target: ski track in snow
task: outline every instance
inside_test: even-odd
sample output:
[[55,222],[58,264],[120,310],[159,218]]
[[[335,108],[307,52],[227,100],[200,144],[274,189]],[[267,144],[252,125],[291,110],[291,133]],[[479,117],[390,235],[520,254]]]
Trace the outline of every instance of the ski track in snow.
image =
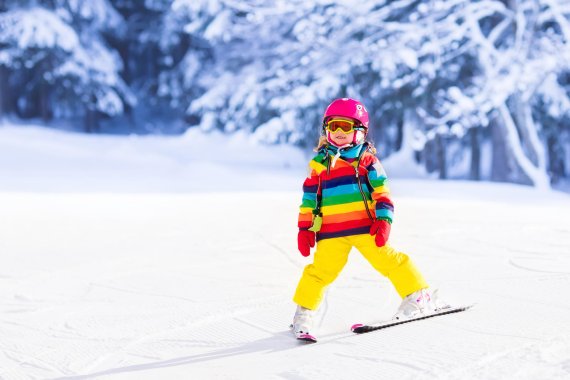
[[[215,194],[36,194],[0,193],[2,272],[0,276],[0,379],[153,379],[157,378],[270,379],[352,379],[357,365],[359,379],[505,379],[570,378],[570,333],[566,327],[570,312],[570,302],[561,291],[570,285],[569,198],[558,196],[543,205],[527,204],[534,191],[514,186],[508,189],[514,196],[510,202],[486,202],[477,197],[447,200],[436,197],[405,195],[396,200],[398,209],[391,244],[411,255],[431,283],[453,304],[478,303],[469,311],[361,335],[349,332],[351,324],[388,319],[400,303],[389,283],[371,269],[359,253],[353,252],[345,269],[327,293],[317,321],[319,343],[312,345],[298,344],[287,329],[295,309],[291,297],[304,265],[310,262],[297,253],[295,224],[300,192],[250,192]],[[264,209],[255,208],[256,204],[271,205],[271,220]],[[443,193],[452,192],[445,183],[433,186]],[[532,212],[541,214],[539,223],[527,217]],[[411,181],[409,187],[421,187],[423,183]]]

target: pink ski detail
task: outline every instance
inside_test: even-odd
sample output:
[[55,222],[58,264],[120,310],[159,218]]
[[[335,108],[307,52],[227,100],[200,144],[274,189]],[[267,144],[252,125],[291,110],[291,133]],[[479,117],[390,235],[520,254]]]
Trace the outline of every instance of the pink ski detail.
[[298,335],[297,339],[307,341],[315,342],[318,340],[315,337],[309,334],[302,334]]
[[363,324],[355,324],[351,327],[351,331],[354,331],[354,329],[358,328],[363,326]]

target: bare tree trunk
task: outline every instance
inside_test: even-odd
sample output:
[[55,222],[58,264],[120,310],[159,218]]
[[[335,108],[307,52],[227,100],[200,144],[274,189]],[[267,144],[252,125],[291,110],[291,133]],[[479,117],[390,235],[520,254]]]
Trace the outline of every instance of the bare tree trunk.
[[447,172],[447,168],[446,139],[439,134],[436,138],[436,152],[438,167],[439,175],[439,179],[447,179],[448,175]]
[[516,122],[521,138],[523,144],[523,148],[526,155],[532,163],[540,171],[546,173],[547,169],[547,158],[546,143],[541,140],[538,134],[538,129],[532,114],[532,109],[529,101],[523,98],[520,94],[516,94],[514,104],[515,111],[514,113]]
[[402,149],[402,145],[404,141],[404,125],[406,121],[402,118],[397,121],[397,131],[395,145],[395,150],[398,151]]
[[480,169],[481,161],[480,130],[480,128],[471,128],[469,131],[471,150],[470,176],[469,178],[472,180],[477,180],[477,181],[481,179],[481,167]]
[[8,104],[7,100],[8,94],[7,69],[4,66],[0,65],[0,119],[8,112]]
[[54,64],[53,63],[54,57],[50,54],[48,54],[41,66],[42,68],[41,73],[38,73],[39,77],[38,82],[39,87],[38,94],[38,100],[39,112],[40,116],[44,122],[50,121],[52,117],[52,112],[50,102],[51,90],[51,86],[45,78],[45,74],[52,73]]
[[526,155],[523,148],[524,142],[524,136],[519,134],[514,120],[506,104],[499,106],[500,132],[504,138],[504,144],[507,155],[507,161],[510,166],[510,171],[508,179],[515,183],[530,184],[538,188],[550,188],[550,181],[547,174],[545,165],[541,164],[536,165]]
[[511,171],[506,148],[506,139],[502,130],[501,121],[498,117],[491,120],[492,159],[491,172],[491,181],[504,182],[509,180]]
[[49,102],[49,97],[50,95],[49,86],[44,79],[40,83],[39,97],[40,105],[39,103],[41,117],[44,122],[48,122],[51,118],[51,112]]
[[552,135],[547,138],[547,148],[549,153],[548,165],[548,169],[551,180],[553,184],[557,183],[560,179],[564,177],[566,172],[566,161],[564,155],[564,150],[557,140],[558,140],[559,136],[552,136]]
[[99,116],[97,110],[93,110],[88,108],[86,111],[85,116],[85,131],[88,133],[94,133],[98,131],[99,123]]

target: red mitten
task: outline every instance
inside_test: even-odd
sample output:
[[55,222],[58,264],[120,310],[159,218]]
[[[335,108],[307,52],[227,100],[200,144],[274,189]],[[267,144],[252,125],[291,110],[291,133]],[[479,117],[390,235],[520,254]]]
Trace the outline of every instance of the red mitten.
[[310,248],[315,246],[315,232],[306,230],[300,230],[298,234],[298,248],[300,252],[304,257],[308,257],[310,254]]
[[375,221],[372,225],[370,229],[370,235],[375,235],[375,242],[378,247],[383,247],[388,240],[390,232],[391,225],[388,221],[381,219]]

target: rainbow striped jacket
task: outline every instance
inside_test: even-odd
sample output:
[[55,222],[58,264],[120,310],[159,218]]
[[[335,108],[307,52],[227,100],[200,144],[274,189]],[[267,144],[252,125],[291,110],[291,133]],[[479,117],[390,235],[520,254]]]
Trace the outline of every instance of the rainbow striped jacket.
[[340,151],[340,157],[335,157],[336,148],[327,147],[321,150],[309,163],[309,174],[303,184],[303,196],[298,219],[298,227],[302,230],[308,230],[313,224],[313,212],[316,208],[318,199],[320,199],[320,212],[322,216],[322,225],[316,237],[317,241],[323,239],[368,233],[371,225],[375,219],[384,219],[391,223],[394,209],[390,196],[385,172],[379,160],[367,148],[366,144]]

